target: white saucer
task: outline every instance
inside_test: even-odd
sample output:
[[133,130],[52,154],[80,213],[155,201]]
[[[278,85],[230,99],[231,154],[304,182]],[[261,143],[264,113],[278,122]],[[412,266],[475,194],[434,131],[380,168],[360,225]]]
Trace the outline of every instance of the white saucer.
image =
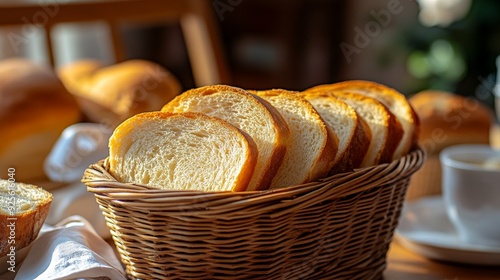
[[403,208],[399,225],[395,232],[395,237],[401,245],[419,254],[429,258],[438,260],[479,265],[500,265],[500,247],[492,247],[466,243],[460,239],[453,225],[447,216],[443,200],[441,196],[433,196],[426,198],[420,199],[414,202],[407,202]]

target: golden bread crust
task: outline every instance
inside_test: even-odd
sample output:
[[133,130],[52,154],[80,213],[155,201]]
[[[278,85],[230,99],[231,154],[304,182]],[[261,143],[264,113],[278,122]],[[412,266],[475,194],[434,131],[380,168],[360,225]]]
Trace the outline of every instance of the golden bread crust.
[[403,130],[403,135],[394,153],[392,160],[397,159],[406,154],[414,148],[418,137],[419,120],[417,115],[405,96],[396,90],[387,86],[375,82],[362,80],[350,80],[332,84],[322,85],[311,88],[318,90],[323,89],[327,89],[335,91],[350,91],[366,95],[376,99],[389,109],[396,118]]
[[340,110],[345,110],[348,115],[347,117],[355,122],[354,128],[348,139],[346,139],[347,144],[343,151],[342,151],[334,165],[329,172],[330,175],[351,171],[355,168],[361,167],[362,163],[370,144],[371,138],[371,133],[370,129],[366,123],[356,112],[350,105],[326,92],[320,90],[316,91],[305,91],[300,94],[307,99],[321,98],[324,101],[335,105]]
[[320,148],[321,152],[315,159],[311,166],[307,175],[304,180],[298,183],[303,183],[313,181],[326,176],[331,169],[334,163],[338,148],[338,138],[332,129],[325,123],[320,115],[307,100],[300,96],[299,92],[290,91],[282,89],[269,89],[271,90],[255,91],[249,91],[252,93],[265,99],[266,97],[279,96],[284,99],[289,100],[293,100],[294,104],[298,104],[308,112],[314,118],[318,120],[321,127],[321,133],[326,136],[326,140]]

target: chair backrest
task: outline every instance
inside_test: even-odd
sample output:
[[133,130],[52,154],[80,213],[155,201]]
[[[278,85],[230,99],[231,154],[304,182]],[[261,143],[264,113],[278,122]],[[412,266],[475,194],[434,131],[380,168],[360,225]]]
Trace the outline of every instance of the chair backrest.
[[54,51],[51,38],[51,31],[54,26],[59,24],[68,23],[103,21],[109,24],[115,62],[124,61],[125,56],[119,30],[119,25],[126,22],[157,22],[179,20],[182,29],[194,77],[194,81],[197,86],[229,82],[229,78],[225,59],[220,41],[218,28],[210,2],[206,0],[89,0],[78,0],[61,3],[54,1],[0,1],[0,8],[2,14],[0,18],[0,26],[23,25],[24,29],[32,25],[42,26],[45,30],[49,60],[51,64],[55,66]]

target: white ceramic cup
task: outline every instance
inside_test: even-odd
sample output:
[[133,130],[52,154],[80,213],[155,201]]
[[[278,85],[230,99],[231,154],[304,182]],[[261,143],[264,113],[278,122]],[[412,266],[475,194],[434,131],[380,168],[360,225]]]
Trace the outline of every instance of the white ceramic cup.
[[448,147],[441,152],[440,157],[443,172],[442,176],[443,196],[448,216],[454,225],[462,240],[471,244],[500,247],[500,150],[495,150],[487,145],[475,145],[469,144]]

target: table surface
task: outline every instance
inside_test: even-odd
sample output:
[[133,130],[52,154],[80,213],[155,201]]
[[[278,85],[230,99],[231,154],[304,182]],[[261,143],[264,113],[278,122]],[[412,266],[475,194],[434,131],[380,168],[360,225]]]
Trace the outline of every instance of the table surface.
[[[387,257],[387,267],[384,273],[384,280],[472,280],[500,280],[500,267],[487,267],[458,264],[449,263],[431,260],[410,251],[403,247],[395,239],[391,244]],[[114,248],[114,242],[110,239],[106,241]]]
[[436,279],[445,280],[496,280],[500,279],[500,266],[493,267],[481,266],[477,266],[449,263],[431,260],[410,251],[402,246],[396,240],[392,242],[387,258],[388,265],[384,273],[384,280],[432,280]]

